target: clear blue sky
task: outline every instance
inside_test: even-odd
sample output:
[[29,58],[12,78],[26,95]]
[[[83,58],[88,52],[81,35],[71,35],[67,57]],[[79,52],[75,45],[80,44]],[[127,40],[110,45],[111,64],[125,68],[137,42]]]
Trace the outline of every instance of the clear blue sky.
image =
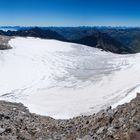
[[32,26],[87,26],[99,26],[103,25],[108,26],[140,26],[140,0],[0,0],[0,25],[11,25]]

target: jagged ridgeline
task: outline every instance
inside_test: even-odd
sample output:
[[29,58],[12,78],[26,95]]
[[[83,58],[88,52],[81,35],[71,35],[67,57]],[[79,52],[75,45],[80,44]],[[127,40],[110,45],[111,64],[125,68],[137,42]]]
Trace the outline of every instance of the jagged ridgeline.
[[[103,50],[113,52],[113,53],[124,54],[135,53],[140,52],[140,28],[110,28],[106,27],[102,28],[92,27],[46,27],[38,28],[40,27],[35,27],[33,28],[18,28],[18,30],[17,31],[13,31],[7,30],[9,31],[4,31],[0,30],[0,35],[13,36],[19,36],[26,37],[30,36],[33,37],[37,37],[47,39],[54,39],[69,42],[77,43],[90,46],[93,47],[99,48]],[[1,45],[1,48],[5,48],[5,45],[4,47],[2,43]]]

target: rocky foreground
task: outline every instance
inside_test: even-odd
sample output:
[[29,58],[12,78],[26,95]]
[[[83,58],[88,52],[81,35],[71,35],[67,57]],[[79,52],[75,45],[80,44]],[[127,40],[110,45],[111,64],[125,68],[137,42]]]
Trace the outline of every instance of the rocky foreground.
[[56,120],[52,118],[48,117],[41,116],[34,114],[30,113],[26,107],[19,103],[9,103],[11,102],[0,101],[0,140],[140,140],[140,94],[138,94],[136,98],[129,103],[119,106],[115,109],[108,108],[107,110],[103,110],[96,114],[88,116],[82,116],[67,120]]

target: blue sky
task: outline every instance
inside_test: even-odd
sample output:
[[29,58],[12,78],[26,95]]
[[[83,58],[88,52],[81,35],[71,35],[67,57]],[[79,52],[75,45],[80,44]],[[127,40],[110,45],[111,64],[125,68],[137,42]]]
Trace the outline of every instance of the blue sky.
[[5,25],[3,26],[10,25],[31,26],[104,26],[140,26],[140,0],[0,0],[0,25]]

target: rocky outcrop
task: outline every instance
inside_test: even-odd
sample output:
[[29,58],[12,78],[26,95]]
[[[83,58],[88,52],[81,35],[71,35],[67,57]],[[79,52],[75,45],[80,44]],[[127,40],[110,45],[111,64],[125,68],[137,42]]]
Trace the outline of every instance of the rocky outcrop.
[[13,48],[8,44],[8,41],[12,38],[10,37],[4,36],[0,36],[0,50],[5,50]]
[[140,140],[140,95],[138,94],[136,98],[129,103],[116,107],[118,108],[112,109],[110,107],[105,110],[100,111],[99,113],[88,116],[81,116],[77,117],[67,120],[56,120],[52,118],[48,117],[41,116],[34,114],[30,113],[26,107],[19,103],[11,103],[3,101],[0,101],[0,140],[56,140]]

